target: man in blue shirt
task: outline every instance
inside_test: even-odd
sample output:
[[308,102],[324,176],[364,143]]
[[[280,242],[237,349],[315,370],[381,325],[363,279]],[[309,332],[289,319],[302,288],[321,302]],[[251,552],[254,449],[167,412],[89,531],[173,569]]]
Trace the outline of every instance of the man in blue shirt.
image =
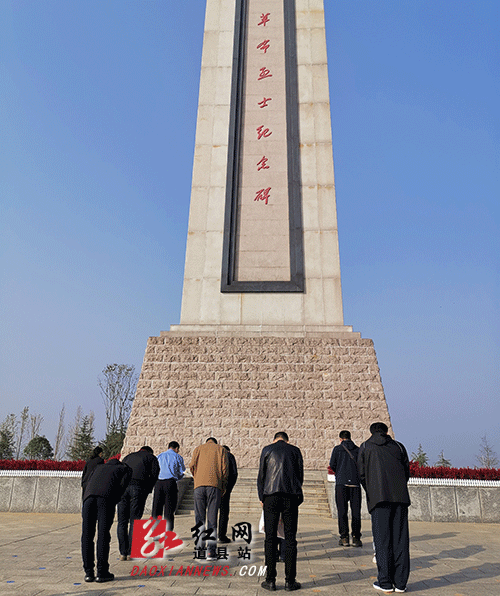
[[168,444],[168,449],[158,455],[158,460],[160,468],[160,472],[155,487],[153,499],[152,514],[153,517],[163,516],[167,521],[167,530],[174,530],[174,514],[177,506],[178,494],[177,481],[183,477],[185,470],[185,466],[183,458],[179,454],[180,445],[175,440]]

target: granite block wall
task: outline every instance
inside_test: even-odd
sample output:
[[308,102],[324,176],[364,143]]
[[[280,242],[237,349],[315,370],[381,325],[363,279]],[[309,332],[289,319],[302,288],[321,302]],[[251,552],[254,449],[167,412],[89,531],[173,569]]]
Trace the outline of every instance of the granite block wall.
[[381,420],[391,425],[372,340],[319,337],[268,337],[180,336],[168,333],[162,336],[149,338],[122,454],[126,455],[147,443],[158,453],[166,449],[171,440],[179,441],[187,465],[195,447],[211,436],[231,447],[240,467],[257,468],[261,449],[271,442],[276,431],[285,430],[290,435],[290,441],[301,449],[306,469],[325,470],[333,445],[337,442],[340,429],[350,429],[357,443],[369,438],[368,428],[373,421]]

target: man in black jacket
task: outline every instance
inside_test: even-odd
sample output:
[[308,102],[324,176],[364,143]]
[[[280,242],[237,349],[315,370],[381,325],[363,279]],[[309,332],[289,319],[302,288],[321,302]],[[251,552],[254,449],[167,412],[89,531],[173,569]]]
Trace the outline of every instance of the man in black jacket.
[[102,465],[105,463],[102,457],[103,451],[102,447],[98,446],[94,448],[91,457],[87,460],[82,473],[81,485],[82,489],[82,498],[87,484],[94,470],[97,465]]
[[277,529],[281,514],[284,526],[285,546],[285,591],[292,591],[300,589],[301,585],[296,579],[297,542],[296,537],[298,518],[298,507],[303,501],[302,485],[304,476],[302,455],[300,449],[289,444],[288,434],[284,432],[277,432],[272,443],[262,450],[257,482],[259,498],[263,506],[265,531],[265,545],[266,579],[261,585],[265,590],[276,591]]
[[[116,459],[110,459],[106,464],[97,466],[91,476],[83,493],[82,524],[82,534],[81,541],[83,565],[85,572],[85,582],[106,582],[114,579],[114,575],[109,572],[110,531],[113,521],[116,506],[127,486],[132,475],[132,468]],[[98,529],[97,546],[97,577],[94,576],[94,539],[97,525]]]
[[119,544],[120,560],[125,561],[130,557],[134,521],[142,518],[147,498],[152,491],[158,478],[159,472],[159,464],[151,447],[145,445],[137,452],[131,453],[124,458],[122,462],[132,468],[132,477],[117,507],[117,535]]
[[357,467],[357,458],[359,449],[351,439],[351,433],[347,430],[342,430],[338,436],[341,440],[340,444],[334,447],[331,455],[330,466],[336,477],[335,496],[338,515],[338,521],[340,538],[339,545],[349,547],[349,535],[348,512],[349,502],[351,506],[353,547],[362,547],[361,536],[361,490]]
[[387,435],[388,426],[380,421],[370,426],[371,437],[360,446],[358,457],[358,468],[361,484],[366,490],[368,510],[372,518],[372,527],[378,571],[378,581],[373,584],[374,588],[387,593],[398,592],[405,592],[410,570],[408,515],[408,508],[410,501],[407,485],[409,477],[409,461],[407,452],[404,446]]

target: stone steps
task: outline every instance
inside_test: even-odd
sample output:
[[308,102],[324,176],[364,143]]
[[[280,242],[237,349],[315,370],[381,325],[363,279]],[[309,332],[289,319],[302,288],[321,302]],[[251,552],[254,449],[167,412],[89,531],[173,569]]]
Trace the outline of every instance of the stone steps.
[[[231,495],[231,514],[249,515],[255,517],[260,516],[261,508],[257,493],[257,470],[246,470],[239,470],[239,476]],[[323,474],[318,472],[306,471],[303,487],[304,497],[304,502],[300,507],[300,513],[315,515],[331,518],[329,502],[327,495],[325,482],[322,478]],[[177,509],[177,515],[194,514],[194,483],[190,482]]]

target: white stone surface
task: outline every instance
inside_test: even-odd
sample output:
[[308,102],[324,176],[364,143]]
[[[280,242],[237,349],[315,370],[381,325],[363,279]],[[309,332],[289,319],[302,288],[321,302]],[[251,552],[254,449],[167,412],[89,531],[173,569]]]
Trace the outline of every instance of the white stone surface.
[[[180,326],[172,326],[172,333],[217,327],[228,332],[253,326],[259,329],[288,329],[289,333],[304,333],[313,326],[316,332],[352,333],[352,328],[343,326],[343,320],[332,148],[329,94],[323,0],[297,0],[299,108],[301,139],[300,155],[301,159],[305,273],[305,294],[252,293],[236,294],[220,292],[222,258],[229,115],[235,0],[207,0],[198,116],[184,282]],[[249,230],[252,234],[273,229],[273,217],[281,217],[278,211],[270,209],[266,213],[266,221],[257,219],[247,210],[242,211],[250,218]],[[260,266],[262,275],[282,276],[281,266],[267,258]],[[283,102],[278,98],[269,108],[269,113],[277,113],[283,109]],[[259,0],[253,0],[252,11],[260,12]],[[278,250],[276,240],[267,242],[271,250]],[[248,148],[249,154],[260,151],[256,144]],[[274,0],[267,0],[268,12],[274,9]],[[241,244],[249,248],[248,233]],[[277,129],[273,140],[280,140]],[[252,257],[248,262],[249,266],[256,260]]]

